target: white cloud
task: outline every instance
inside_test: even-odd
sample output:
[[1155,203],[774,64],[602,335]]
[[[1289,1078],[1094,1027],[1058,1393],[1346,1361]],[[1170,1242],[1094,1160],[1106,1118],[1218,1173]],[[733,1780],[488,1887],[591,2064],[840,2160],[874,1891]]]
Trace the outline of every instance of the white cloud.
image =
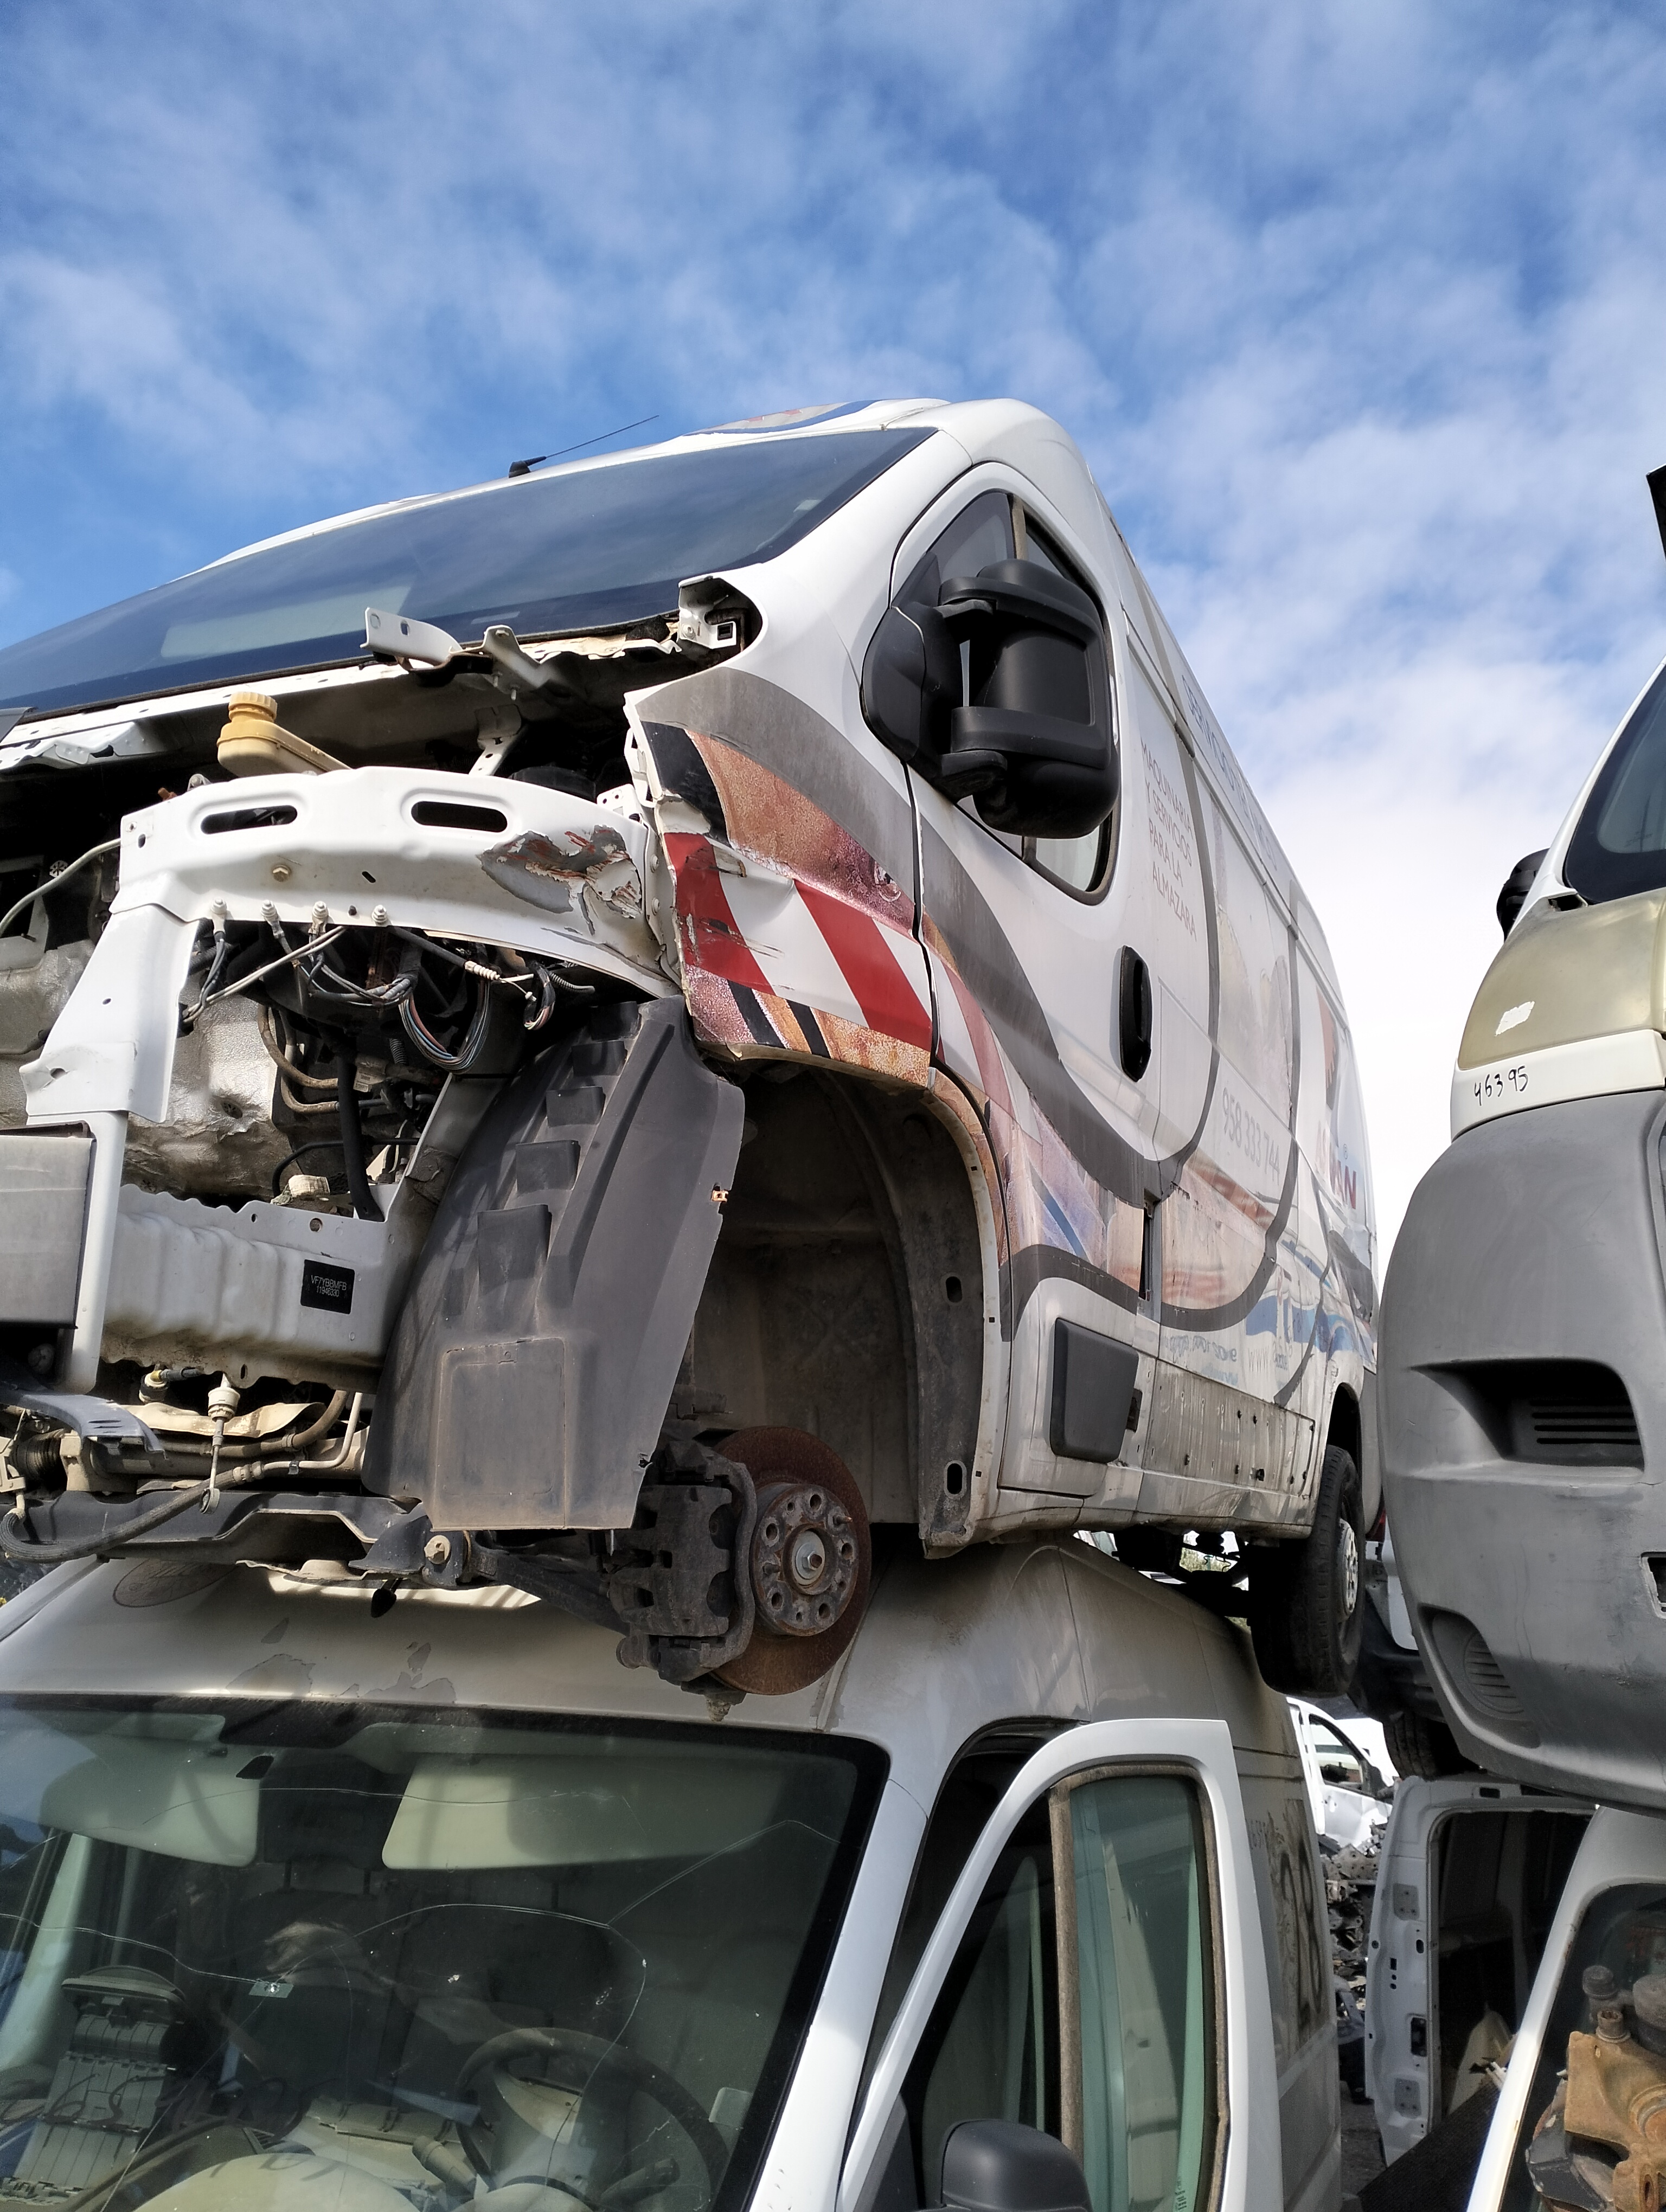
[[[1666,286],[1657,209],[1666,120],[1666,51],[1646,17],[1600,0],[1363,9],[1338,0],[858,0],[797,11],[745,0],[617,0],[604,12],[505,0],[465,15],[427,0],[377,16],[300,0],[283,9],[67,1],[0,21],[0,64],[28,88],[0,146],[0,466],[47,453],[75,498],[0,516],[0,555],[25,580],[4,611],[13,635],[134,586],[146,528],[175,567],[309,514],[449,481],[657,410],[664,433],[810,397],[1015,391],[1057,413],[1086,450],[1319,907],[1341,969],[1365,1073],[1384,1230],[1444,1137],[1450,1061],[1468,1000],[1496,941],[1492,899],[1512,860],[1547,837],[1592,755],[1661,649],[1665,579],[1641,477],[1666,452]],[[134,520],[117,562],[96,518],[120,501]],[[37,582],[41,540],[68,549]]]

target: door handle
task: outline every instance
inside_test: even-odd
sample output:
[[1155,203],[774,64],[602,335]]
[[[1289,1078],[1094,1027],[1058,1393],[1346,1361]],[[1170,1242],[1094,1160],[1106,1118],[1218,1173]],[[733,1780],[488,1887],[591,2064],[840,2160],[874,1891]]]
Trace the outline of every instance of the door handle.
[[1123,1073],[1136,1082],[1144,1075],[1151,1059],[1153,1016],[1152,992],[1149,970],[1143,958],[1130,946],[1123,946],[1120,957],[1117,1000],[1118,1055]]

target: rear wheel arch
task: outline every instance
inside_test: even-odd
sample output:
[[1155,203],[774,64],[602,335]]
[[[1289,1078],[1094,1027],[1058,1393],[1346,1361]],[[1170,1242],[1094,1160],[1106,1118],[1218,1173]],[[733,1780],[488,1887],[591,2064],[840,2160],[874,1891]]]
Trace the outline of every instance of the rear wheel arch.
[[1364,1458],[1362,1449],[1363,1426],[1359,1399],[1347,1383],[1339,1383],[1334,1393],[1325,1431],[1325,1448],[1336,1447],[1347,1452],[1363,1477]]

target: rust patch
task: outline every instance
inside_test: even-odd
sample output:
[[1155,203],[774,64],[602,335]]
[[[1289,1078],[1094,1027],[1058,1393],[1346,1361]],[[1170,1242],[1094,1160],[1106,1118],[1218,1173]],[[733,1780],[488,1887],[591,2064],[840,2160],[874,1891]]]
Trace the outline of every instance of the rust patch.
[[922,1090],[927,1087],[932,1072],[927,1048],[909,1043],[879,1030],[851,1022],[818,1008],[814,1014],[835,1060],[855,1066]]
[[944,1069],[933,1067],[929,1086],[933,1099],[963,1129],[971,1143],[991,1201],[998,1265],[1004,1265],[1009,1255],[1005,1191],[987,1133],[975,1105],[957,1080]]
[[719,1044],[739,1055],[758,1050],[735,999],[733,989],[726,980],[699,968],[691,968],[687,974],[685,995],[696,1038],[702,1042]]
[[903,933],[912,933],[914,915],[911,891],[878,865],[872,854],[822,810],[782,779],[717,738],[691,731],[688,733],[704,760],[723,807],[728,842],[738,851],[839,898]]

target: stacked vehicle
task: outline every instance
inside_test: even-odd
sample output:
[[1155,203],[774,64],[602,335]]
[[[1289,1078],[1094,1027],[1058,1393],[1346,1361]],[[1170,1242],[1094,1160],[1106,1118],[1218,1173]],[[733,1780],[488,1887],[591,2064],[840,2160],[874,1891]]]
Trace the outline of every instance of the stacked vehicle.
[[[913,401],[796,412],[300,531],[0,654],[0,1378],[13,1559],[62,1569],[0,1613],[1,1880],[18,1977],[0,2037],[0,2202],[443,2205],[699,2212],[716,2202],[925,2203],[970,2160],[1031,2194],[1067,2155],[1083,2203],[1329,2204],[1337,2186],[1335,2050],[1317,1855],[1283,1690],[1341,1690],[1359,1650],[1362,1540],[1377,1517],[1370,1168],[1347,1022],[1318,924],[1078,452],[1055,424],[1018,404]],[[1216,1556],[1183,1597],[1128,1572],[1178,1561],[1183,1535]],[[1121,1566],[1061,1539],[1114,1530]],[[969,2137],[993,2120],[1057,2138]]]
[[[1343,1687],[1359,1639],[1360,1540],[1377,1507],[1365,1443],[1374,1306],[1368,1162],[1347,1032],[1319,927],[1076,452],[1031,410],[904,404],[717,434],[297,532],[0,655],[14,933],[0,974],[18,1084],[0,1146],[8,1403],[27,1418],[10,1449],[17,1556],[219,1544],[226,1556],[337,1557],[374,1579],[520,1583],[628,1629],[631,1662],[751,1688],[830,1663],[864,1581],[869,1524],[910,1524],[932,1553],[1039,1528],[1236,1534],[1268,1677],[1291,1691]],[[762,1484],[792,1501],[749,1571]]]
[[[1452,1146],[1420,1184],[1396,1245],[1383,1296],[1381,1416],[1385,1488],[1416,1638],[1460,1749],[1478,1765],[1540,1795],[1517,1814],[1555,1859],[1572,1858],[1565,1888],[1529,1852],[1511,1879],[1518,1925],[1537,1927],[1501,1980],[1518,2033],[1471,2202],[1478,2208],[1533,2202],[1580,2207],[1656,2204],[1666,2177],[1666,2145],[1656,2116],[1666,2108],[1666,1577],[1661,1476],[1666,1446],[1661,1354],[1666,1340],[1666,1018],[1659,934],[1666,896],[1666,669],[1657,670],[1585,781],[1554,842],[1515,870],[1499,902],[1506,941],[1476,996],[1453,1076]],[[1430,2008],[1412,2008],[1420,2041],[1376,2055],[1408,2118],[1440,2107],[1436,2065],[1459,2057]],[[1404,1911],[1380,1935],[1404,1971],[1436,1946],[1429,1884],[1407,1879]],[[1428,1784],[1472,1802],[1493,1784]],[[1666,473],[1651,478],[1666,539]],[[1504,2008],[1475,1984],[1482,2011]],[[1451,1929],[1439,1932],[1443,1976]]]

